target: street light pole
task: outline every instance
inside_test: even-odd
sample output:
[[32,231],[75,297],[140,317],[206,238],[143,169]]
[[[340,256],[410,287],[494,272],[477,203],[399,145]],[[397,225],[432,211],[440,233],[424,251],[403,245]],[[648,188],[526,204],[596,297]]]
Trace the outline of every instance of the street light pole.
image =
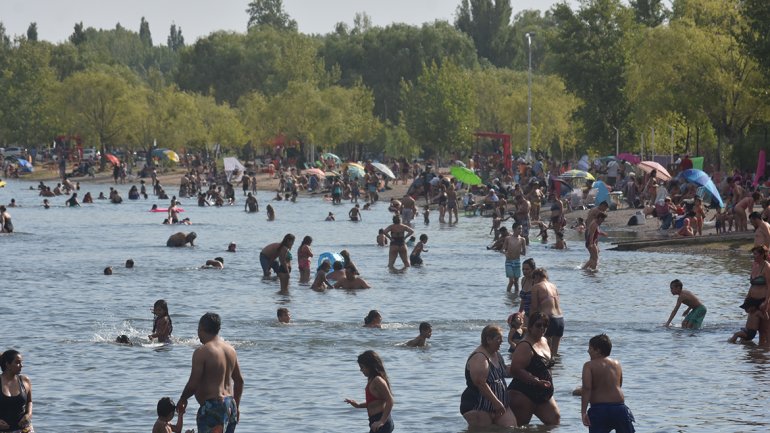
[[616,132],[616,157],[619,153],[619,129],[613,126],[613,130],[614,128]]
[[531,148],[531,124],[532,102],[532,53],[531,46],[532,38],[536,33],[529,32],[524,35],[527,39],[529,56],[528,67],[528,103],[527,116],[528,120],[527,129],[527,150],[526,157],[527,161],[532,161]]
[[670,141],[671,147],[671,162],[669,163],[673,164],[674,162],[674,137],[675,129],[674,127],[669,125],[669,126],[671,133],[671,137]]

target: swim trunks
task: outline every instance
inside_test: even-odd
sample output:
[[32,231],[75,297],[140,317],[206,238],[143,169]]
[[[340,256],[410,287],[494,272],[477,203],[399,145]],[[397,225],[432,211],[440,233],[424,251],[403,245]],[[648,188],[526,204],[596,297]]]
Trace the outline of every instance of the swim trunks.
[[[394,428],[394,423],[391,416],[377,431],[373,433],[389,433],[393,432]],[[382,412],[378,413],[369,417],[369,424],[370,426],[375,422],[379,421],[382,417]],[[369,431],[371,432],[371,428]]]
[[271,269],[277,273],[279,272],[279,262],[277,258],[271,261],[264,253],[260,253],[259,259],[264,275],[269,275]]
[[237,422],[237,415],[238,413],[234,398],[228,396],[221,400],[215,399],[207,400],[202,404],[197,413],[196,420],[199,433],[234,433]]
[[522,235],[525,239],[529,237],[530,227],[530,219],[528,218],[523,218],[519,220],[522,227]]
[[551,337],[553,336],[562,337],[564,333],[564,317],[550,317],[548,324],[548,329],[546,330],[545,337]]
[[412,266],[417,265],[422,265],[423,263],[423,261],[419,255],[410,255],[409,259],[410,263]]
[[589,433],[608,433],[613,430],[617,433],[634,433],[635,429],[632,423],[635,422],[634,416],[628,407],[623,403],[600,403],[594,404],[592,403],[587,413],[590,422]]
[[701,328],[704,319],[707,311],[706,307],[704,305],[700,305],[700,306],[694,309],[685,317],[685,321],[689,323],[692,328]]
[[521,265],[521,259],[508,259],[505,262],[506,277],[511,278],[520,278],[522,274]]

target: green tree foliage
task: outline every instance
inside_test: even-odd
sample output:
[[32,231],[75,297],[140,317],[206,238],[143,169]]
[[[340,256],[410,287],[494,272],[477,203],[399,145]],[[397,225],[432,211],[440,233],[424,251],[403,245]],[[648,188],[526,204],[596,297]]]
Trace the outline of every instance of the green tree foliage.
[[636,22],[648,27],[656,27],[664,23],[667,19],[670,13],[665,6],[663,0],[630,0],[629,2],[630,6],[634,12]]
[[269,26],[279,30],[284,30],[297,31],[297,24],[295,20],[291,19],[284,9],[282,0],[254,0],[250,2],[246,11],[249,16],[247,27],[250,29],[254,27]]
[[629,113],[629,107],[624,93],[626,61],[625,39],[633,24],[633,18],[630,10],[621,5],[620,0],[587,0],[581,4],[581,8],[575,13],[564,3],[554,6],[554,15],[559,31],[552,47],[555,53],[554,68],[564,80],[569,90],[586,102],[577,112],[577,119],[583,124],[585,144],[594,147],[603,152],[610,152],[612,139],[615,135],[613,126],[626,124]]
[[176,24],[171,24],[169,35],[167,39],[167,45],[170,50],[177,52],[182,49],[185,45],[184,37],[183,36],[181,27],[177,27]]
[[426,157],[443,156],[453,153],[465,151],[470,148],[473,133],[477,124],[474,112],[476,102],[468,74],[450,61],[445,60],[440,67],[435,61],[425,68],[414,84],[404,82],[402,88],[404,103],[404,118],[407,131],[414,142],[420,143],[423,153]]
[[82,21],[75,24],[73,33],[70,35],[69,40],[73,45],[79,45],[86,41],[86,35],[84,31],[84,27]]
[[555,69],[551,60],[554,51],[551,47],[553,42],[557,37],[557,29],[553,14],[549,11],[542,13],[536,10],[525,10],[516,15],[510,30],[509,43],[511,52],[513,56],[510,67],[516,70],[528,70],[529,50],[526,33],[532,33],[532,67],[534,73],[552,73]]
[[401,81],[414,82],[421,72],[423,65],[435,62],[440,65],[444,58],[463,68],[472,68],[477,66],[477,58],[474,46],[469,37],[445,22],[435,22],[418,27],[401,24],[396,24],[383,28],[379,27],[348,33],[337,33],[326,36],[320,54],[328,70],[338,67],[341,73],[340,84],[347,87],[354,85],[360,81],[374,92],[375,100],[375,112],[380,118],[389,120],[393,123],[399,123],[399,114],[402,110]]
[[149,23],[142,16],[140,23],[139,34],[139,38],[143,45],[148,48],[153,46],[151,33]]
[[5,50],[10,49],[11,42],[9,37],[6,32],[5,26],[0,21],[0,50]]
[[499,66],[509,66],[513,56],[509,46],[510,27],[512,12],[510,0],[463,0],[456,10],[455,28],[469,35],[473,39],[479,58],[484,58],[494,65]]
[[744,20],[748,24],[741,33],[740,37],[742,42],[746,48],[755,58],[765,70],[766,75],[770,75],[770,2],[763,0],[743,0],[740,11]]
[[22,38],[16,46],[7,50],[7,56],[0,72],[0,98],[3,102],[0,114],[0,129],[3,133],[2,142],[26,145],[35,145],[47,142],[56,129],[56,117],[52,97],[58,85],[54,71],[49,67],[50,57],[50,47],[47,43],[30,41]]
[[26,33],[27,37],[27,40],[35,42],[38,41],[38,33],[37,26],[36,22],[31,22],[29,26]]

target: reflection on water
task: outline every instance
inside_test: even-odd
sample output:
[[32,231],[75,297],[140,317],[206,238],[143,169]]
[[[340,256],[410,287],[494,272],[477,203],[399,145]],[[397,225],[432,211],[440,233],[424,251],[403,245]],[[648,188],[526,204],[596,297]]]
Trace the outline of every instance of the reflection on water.
[[[146,430],[154,422],[156,401],[165,395],[177,399],[188,377],[192,352],[197,345],[197,319],[206,311],[218,311],[223,317],[222,336],[236,345],[246,383],[239,431],[365,431],[366,414],[343,403],[344,397],[363,399],[364,380],[355,361],[360,352],[372,348],[382,355],[397,401],[393,414],[399,432],[465,432],[468,427],[459,412],[459,397],[464,387],[463,367],[485,324],[505,325],[505,318],[519,307],[507,292],[502,256],[488,250],[490,218],[462,218],[457,226],[415,223],[416,234],[427,233],[430,239],[424,267],[393,274],[387,267],[387,249],[374,246],[377,230],[391,223],[382,203],[364,214],[364,223],[322,221],[333,206],[319,198],[300,198],[298,203],[273,202],[278,220],[267,223],[264,213],[246,214],[241,207],[199,208],[189,199],[184,204],[193,227],[161,226],[162,215],[147,212],[154,200],[112,205],[100,202],[74,210],[61,206],[66,198],[53,199],[54,208],[44,210],[29,183],[12,182],[0,192],[0,204],[15,198],[23,207],[10,210],[19,233],[0,237],[4,291],[0,310],[6,323],[0,345],[20,349],[35,387],[35,424],[39,431],[81,432],[86,431],[133,432]],[[751,258],[602,251],[599,272],[586,274],[578,269],[587,258],[581,233],[567,232],[568,251],[556,251],[534,241],[528,251],[559,288],[566,324],[559,365],[554,369],[555,397],[562,412],[562,427],[531,427],[523,431],[581,432],[580,399],[570,394],[579,383],[589,337],[605,331],[613,340],[613,355],[623,362],[626,400],[638,420],[637,431],[682,432],[767,431],[768,351],[725,342],[746,320],[738,306],[745,294]],[[314,255],[347,248],[372,289],[355,292],[335,290],[320,294],[298,284],[295,270],[288,294],[279,294],[276,281],[262,281],[258,258],[262,245],[279,241],[286,232],[312,236]],[[703,331],[662,328],[676,301],[667,288],[673,278],[679,278],[709,307]],[[174,325],[173,344],[157,351],[145,346],[153,323],[148,310],[159,297],[167,300]],[[430,321],[434,327],[429,349],[403,348],[403,343],[417,335],[420,321]],[[193,229],[198,235],[195,248],[170,249],[163,246],[171,233]],[[382,312],[384,329],[363,329],[363,318],[370,309]],[[295,322],[285,327],[276,325],[276,308],[288,306]],[[201,271],[198,267],[215,256],[225,256],[225,270]],[[126,334],[136,345],[127,348],[112,343],[117,335]],[[109,187],[90,185],[82,189],[96,195]],[[239,244],[236,254],[223,251],[232,240]],[[135,259],[135,269],[121,267],[127,258]],[[114,266],[114,276],[101,275],[106,265]],[[343,214],[351,206],[346,203],[333,211]],[[676,404],[660,401],[669,396]]]

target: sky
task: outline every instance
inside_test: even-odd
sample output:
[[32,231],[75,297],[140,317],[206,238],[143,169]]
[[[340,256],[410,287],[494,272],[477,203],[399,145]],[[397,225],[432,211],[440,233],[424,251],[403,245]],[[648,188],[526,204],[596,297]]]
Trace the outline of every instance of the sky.
[[[37,22],[38,39],[57,43],[65,41],[72,34],[75,23],[82,21],[85,27],[112,29],[118,23],[131,30],[138,31],[140,21],[143,15],[150,25],[153,41],[156,45],[165,43],[171,24],[181,27],[186,44],[192,44],[199,38],[218,30],[245,32],[248,19],[247,9],[249,0],[0,0],[0,19],[9,35],[25,35],[30,22]],[[284,9],[298,24],[299,32],[310,34],[325,34],[333,31],[335,24],[341,21],[351,25],[356,12],[367,12],[375,26],[384,26],[396,22],[417,25],[439,19],[453,22],[456,9],[462,0],[283,0]],[[515,15],[519,11],[529,9],[547,10],[560,0],[511,0]],[[574,7],[578,0],[566,0]]]

